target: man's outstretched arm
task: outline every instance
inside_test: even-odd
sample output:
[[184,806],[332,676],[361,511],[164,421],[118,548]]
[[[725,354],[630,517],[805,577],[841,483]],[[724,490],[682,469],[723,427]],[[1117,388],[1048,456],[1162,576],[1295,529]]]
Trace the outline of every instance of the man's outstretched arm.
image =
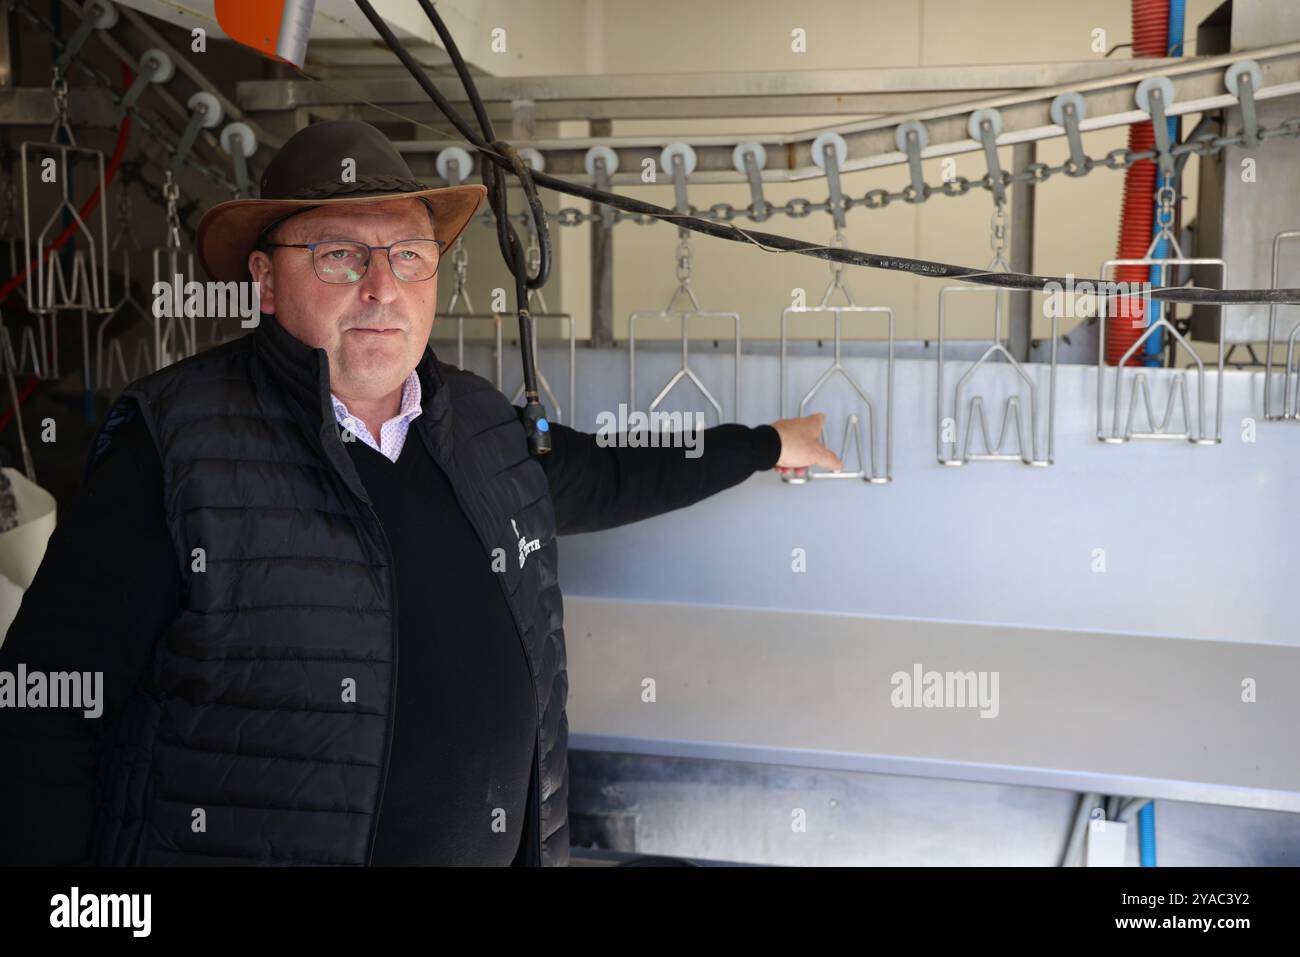
[[75,504],[61,517],[49,541],[42,563],[0,648],[0,670],[17,678],[20,664],[27,675],[61,672],[102,673],[96,717],[86,717],[84,708],[0,707],[0,864],[86,864],[97,799],[97,771],[104,735],[145,670],[155,639],[179,611],[180,576],[163,513],[161,463],[148,432],[139,415],[118,427],[94,466]]
[[839,459],[819,442],[822,414],[752,427],[729,422],[703,430],[697,435],[699,456],[688,456],[686,447],[669,445],[630,447],[623,436],[599,436],[551,423],[552,451],[539,459],[548,478],[559,534],[597,531],[626,524],[688,506],[742,482],[756,471],[817,465],[833,469],[842,468]]

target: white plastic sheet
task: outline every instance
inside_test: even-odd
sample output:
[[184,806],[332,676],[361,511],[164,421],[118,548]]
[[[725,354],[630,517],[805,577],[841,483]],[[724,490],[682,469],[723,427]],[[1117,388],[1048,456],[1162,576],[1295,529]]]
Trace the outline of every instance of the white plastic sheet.
[[18,525],[9,531],[0,532],[0,625],[5,635],[17,613],[24,592],[30,585],[43,558],[48,541],[56,525],[56,500],[49,492],[32,482],[16,469],[4,468],[3,472],[12,485],[17,507]]

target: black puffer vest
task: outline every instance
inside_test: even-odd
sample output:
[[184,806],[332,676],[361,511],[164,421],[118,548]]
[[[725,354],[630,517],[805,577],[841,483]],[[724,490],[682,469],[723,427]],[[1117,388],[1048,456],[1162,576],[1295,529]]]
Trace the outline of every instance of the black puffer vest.
[[[341,438],[331,405],[328,360],[266,315],[252,333],[135,381],[126,388],[96,435],[91,464],[131,402],[137,403],[160,452],[164,476],[164,507],[182,577],[182,610],[155,645],[150,666],[104,744],[93,859],[102,864],[368,864],[385,786],[397,677],[395,583],[387,540]],[[441,362],[427,348],[419,366],[423,408],[406,440],[425,442],[483,543],[483,562],[504,549],[503,593],[518,629],[536,686],[539,732],[520,858],[528,865],[567,865],[567,679],[553,507],[544,471],[530,456],[516,408],[485,379]],[[520,561],[520,537],[542,544]]]

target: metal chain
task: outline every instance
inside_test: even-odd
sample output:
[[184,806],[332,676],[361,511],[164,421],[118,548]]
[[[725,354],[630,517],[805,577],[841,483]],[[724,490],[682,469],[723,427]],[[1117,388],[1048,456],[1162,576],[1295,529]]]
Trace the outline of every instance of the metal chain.
[[[846,248],[847,244],[846,238],[841,230],[837,228],[833,234],[829,246],[833,248],[837,248],[841,249]],[[837,283],[845,267],[845,262],[834,260],[828,260],[830,271],[832,276]]]
[[679,283],[684,286],[690,284],[693,266],[691,242],[688,233],[679,240],[676,252],[676,277]]
[[61,70],[58,66],[54,66],[51,87],[54,110],[54,118],[50,138],[51,142],[59,142],[58,137],[61,129],[66,135],[68,145],[77,145],[70,126],[68,106],[68,87]]
[[989,266],[990,270],[1001,268],[1006,271],[1011,270],[1005,257],[1006,243],[1006,224],[1005,203],[995,202],[995,208],[991,221],[991,227],[990,246],[994,254]]
[[[1080,177],[1100,167],[1124,171],[1138,162],[1157,159],[1156,150],[1135,151],[1120,146],[1100,158],[1085,157],[1084,168],[1078,169],[1069,158],[1057,166],[1036,162],[1013,174],[1004,174],[1004,183],[1038,185],[1058,174]],[[804,218],[816,211],[831,212],[830,199],[820,202],[802,198],[794,198],[784,204],[769,203],[761,217],[755,215],[753,205],[739,207],[726,203],[718,203],[697,214],[700,218],[725,223],[732,222],[743,217],[757,223],[779,214],[795,219]],[[1172,147],[1170,153],[1174,158],[1191,153],[1204,157],[1215,155],[1230,145],[1245,145],[1244,133],[1232,136],[1204,133],[1190,140]],[[873,189],[860,198],[844,197],[845,210],[858,206],[870,209],[881,209],[896,201],[918,201],[909,186],[897,191]],[[975,180],[959,176],[938,186],[926,186],[926,195],[962,196],[977,188],[992,190],[988,174]],[[575,207],[565,207],[559,211],[556,218],[561,226],[571,227],[602,220],[600,208],[589,213]],[[1300,138],[1300,117],[1284,121],[1276,128],[1260,128],[1259,135],[1262,141],[1278,137]],[[641,225],[649,225],[660,221],[649,214],[631,213],[616,208],[609,210],[613,223],[631,221]],[[493,215],[487,210],[478,217],[479,222],[491,226],[494,222]],[[523,225],[531,221],[525,211],[510,217]]]
[[1172,229],[1174,218],[1174,205],[1177,199],[1177,195],[1173,187],[1167,185],[1158,189],[1156,194],[1158,206],[1156,213],[1156,222],[1163,236],[1172,237]]
[[167,207],[167,248],[172,251],[181,249],[180,230],[180,221],[177,209],[179,197],[179,188],[174,179],[172,171],[170,169],[165,172],[163,191]]
[[457,237],[452,249],[451,258],[454,270],[453,296],[464,293],[467,286],[467,277],[469,258],[468,254],[464,247],[463,235]]

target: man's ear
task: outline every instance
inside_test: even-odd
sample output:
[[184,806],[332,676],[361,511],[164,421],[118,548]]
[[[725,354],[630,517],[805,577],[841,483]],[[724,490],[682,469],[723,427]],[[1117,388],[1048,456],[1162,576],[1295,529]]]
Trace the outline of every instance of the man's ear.
[[249,254],[248,263],[248,268],[253,280],[259,284],[260,292],[260,311],[271,315],[275,314],[273,275],[273,269],[270,258],[266,252],[259,250],[255,250]]

